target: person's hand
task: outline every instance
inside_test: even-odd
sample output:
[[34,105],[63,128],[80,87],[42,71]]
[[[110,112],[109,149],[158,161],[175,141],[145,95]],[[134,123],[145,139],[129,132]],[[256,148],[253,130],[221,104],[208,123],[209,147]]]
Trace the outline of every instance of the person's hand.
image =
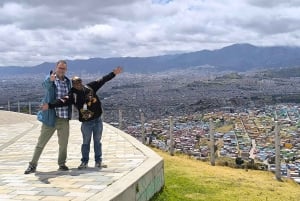
[[51,71],[50,76],[50,80],[53,81],[54,81],[56,76],[56,72]]
[[122,69],[123,71],[122,67],[119,66],[113,70],[113,73],[116,75],[122,73]]
[[41,105],[41,109],[44,111],[49,109],[49,105],[47,103],[43,103],[45,104]]

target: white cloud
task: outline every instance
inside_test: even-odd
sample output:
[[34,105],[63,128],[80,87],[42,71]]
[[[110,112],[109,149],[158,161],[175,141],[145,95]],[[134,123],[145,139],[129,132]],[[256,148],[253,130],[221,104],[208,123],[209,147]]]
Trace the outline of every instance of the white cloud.
[[25,1],[17,0],[1,0],[0,5],[0,48],[0,66],[18,65],[23,66],[37,65],[45,61],[53,62],[59,59],[71,59],[100,57],[137,56],[149,56],[180,52],[196,51],[204,49],[216,49],[235,43],[251,43],[255,45],[299,45],[300,30],[298,10],[300,5],[299,1],[285,0],[264,1],[256,0],[239,1],[231,0],[210,1],[204,0],[114,0],[107,1],[89,0],[60,1],[56,0],[51,1],[29,0]]

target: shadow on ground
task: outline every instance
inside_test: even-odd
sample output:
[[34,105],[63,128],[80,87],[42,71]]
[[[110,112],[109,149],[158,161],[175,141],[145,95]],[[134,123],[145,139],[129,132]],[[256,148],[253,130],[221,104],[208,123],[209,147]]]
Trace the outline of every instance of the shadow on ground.
[[73,168],[68,171],[58,171],[43,172],[37,171],[35,174],[41,182],[46,184],[50,184],[49,179],[55,178],[58,177],[67,175],[72,176],[79,176],[83,174],[89,174],[87,173],[98,172],[102,170],[98,168],[94,168],[88,167],[88,168],[80,170],[77,168]]

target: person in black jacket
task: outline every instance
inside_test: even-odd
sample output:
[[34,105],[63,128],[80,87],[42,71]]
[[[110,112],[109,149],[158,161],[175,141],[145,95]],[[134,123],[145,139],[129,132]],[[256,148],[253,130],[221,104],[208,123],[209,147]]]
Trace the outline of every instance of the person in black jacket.
[[110,73],[104,76],[100,79],[93,81],[85,85],[83,85],[81,78],[76,76],[72,78],[72,87],[68,95],[63,98],[55,100],[54,102],[43,105],[42,109],[45,110],[49,108],[61,107],[67,105],[74,104],[78,110],[79,114],[79,121],[82,122],[81,127],[83,142],[81,148],[82,157],[81,159],[81,163],[78,167],[78,169],[82,169],[88,166],[90,147],[91,136],[93,135],[95,159],[95,167],[105,167],[102,164],[102,146],[101,139],[102,135],[103,125],[101,117],[102,112],[102,108],[100,100],[96,93],[105,83],[109,81],[122,72],[122,67],[117,67]]

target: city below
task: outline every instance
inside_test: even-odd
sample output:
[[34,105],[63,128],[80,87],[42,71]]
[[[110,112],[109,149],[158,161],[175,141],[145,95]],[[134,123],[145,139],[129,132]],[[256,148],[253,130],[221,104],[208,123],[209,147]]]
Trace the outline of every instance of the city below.
[[[281,166],[280,170],[282,176],[291,178],[300,183],[300,121],[299,117],[300,105],[292,104],[282,104],[274,106],[267,106],[260,108],[244,109],[235,111],[233,108],[225,108],[204,114],[197,114],[185,116],[174,117],[173,130],[175,152],[187,154],[199,160],[209,160],[210,156],[210,129],[211,124],[210,119],[213,119],[213,130],[215,142],[216,156],[216,160],[224,161],[223,158],[233,159],[240,158],[244,161],[246,167],[253,160],[255,169],[268,170],[275,173],[275,113],[276,113],[279,130],[280,139],[280,154]],[[141,131],[144,127],[146,139],[146,143],[150,145],[166,151],[170,151],[170,118],[149,121],[143,126],[140,124],[133,126],[129,126],[123,130],[142,141],[142,135]],[[220,162],[219,164],[224,165]]]

